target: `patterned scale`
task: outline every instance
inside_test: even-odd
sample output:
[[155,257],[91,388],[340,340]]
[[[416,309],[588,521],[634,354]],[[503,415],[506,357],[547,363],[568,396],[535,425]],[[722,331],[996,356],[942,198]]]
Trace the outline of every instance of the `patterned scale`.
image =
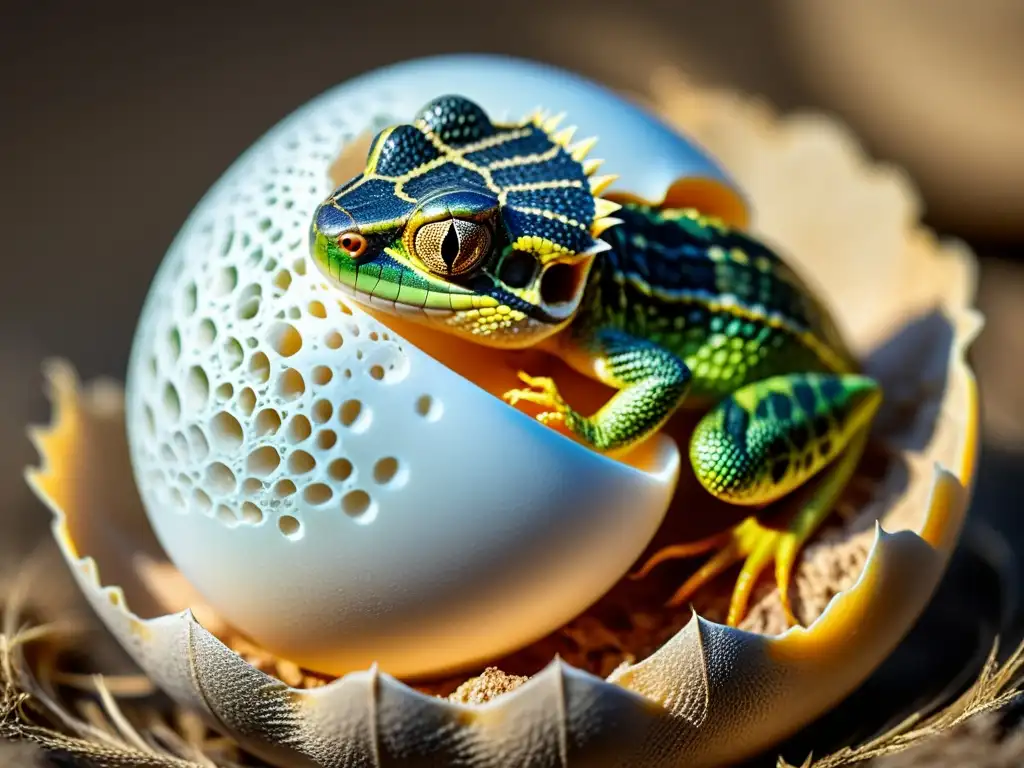
[[377,157],[368,164],[367,171],[383,176],[400,177],[410,173],[423,164],[439,158],[440,154],[422,132],[409,125],[401,125],[385,129],[378,134],[371,146],[369,158]]
[[597,211],[582,165],[535,123],[527,121],[520,125],[494,125],[478,105],[458,96],[442,96],[426,105],[411,124],[385,129],[373,141],[364,174],[334,193],[335,205],[350,212],[363,226],[365,231],[399,227],[424,197],[447,188],[472,189],[492,194],[500,203],[510,243],[543,256],[548,252],[582,253],[599,245],[590,231]]
[[459,148],[497,134],[498,130],[479,106],[464,98],[452,95],[446,95],[434,99],[421,109],[415,120],[417,126],[422,126],[436,135],[439,140],[450,147]]
[[658,300],[685,303],[689,297],[697,304],[703,304],[702,299],[732,297],[739,305],[752,309],[755,315],[773,314],[784,319],[795,332],[803,332],[826,339],[832,349],[843,350],[844,345],[830,315],[798,276],[769,248],[739,231],[721,228],[700,219],[698,214],[680,211],[657,212],[645,206],[626,205],[615,216],[625,222],[602,235],[613,247],[606,257],[614,261],[614,269],[646,285],[658,287]]
[[484,147],[466,154],[466,159],[475,164],[488,167],[495,173],[510,169],[512,173],[511,177],[501,176],[506,180],[502,183],[515,184],[521,177],[517,174],[521,169],[528,174],[536,162],[523,162],[528,158],[541,162],[548,161],[556,157],[555,147],[544,132],[530,124],[518,130],[499,144]]
[[486,193],[492,192],[484,176],[479,173],[461,166],[448,163],[431,169],[400,184],[400,191],[406,195],[418,200],[434,192],[444,189],[474,190]]
[[[414,208],[414,204],[395,196],[395,183],[384,179],[366,176],[361,184],[352,188],[343,195],[343,202],[339,205],[351,215],[353,219],[362,223],[380,222],[384,226],[409,215]],[[373,227],[364,225],[364,231]]]
[[697,426],[691,446],[694,467],[700,479],[712,493],[735,503],[763,502],[780,498],[804,483],[822,466],[834,460],[865,423],[865,412],[872,412],[878,400],[878,386],[867,377],[806,374],[798,376],[782,375],[760,381],[728,398]]

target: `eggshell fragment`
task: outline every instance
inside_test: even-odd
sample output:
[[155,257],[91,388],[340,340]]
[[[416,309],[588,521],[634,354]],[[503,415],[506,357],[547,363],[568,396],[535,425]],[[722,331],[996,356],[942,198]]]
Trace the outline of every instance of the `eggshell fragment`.
[[[825,290],[870,367],[896,394],[896,409],[882,415],[878,433],[900,459],[887,472],[881,489],[859,513],[880,518],[881,525],[872,529],[859,579],[832,599],[811,626],[777,635],[730,629],[696,616],[655,654],[603,680],[557,660],[517,689],[485,705],[458,705],[420,694],[374,667],[350,674],[314,691],[297,691],[256,670],[215,638],[226,628],[197,594],[161,591],[152,572],[171,567],[148,527],[127,469],[123,406],[118,391],[79,387],[66,366],[50,369],[55,415],[51,427],[35,432],[44,467],[30,473],[31,484],[54,511],[54,535],[80,585],[99,615],[159,686],[252,751],[277,765],[569,765],[702,766],[732,764],[790,734],[854,688],[885,658],[919,614],[943,572],[962,525],[973,478],[978,440],[976,385],[963,356],[981,321],[970,308],[973,270],[970,253],[954,244],[938,243],[918,227],[908,187],[868,168],[851,143],[829,126],[778,120],[740,101],[679,87],[686,108],[662,104],[678,123],[694,129],[754,193],[758,228],[770,232]],[[835,543],[818,542],[802,558],[801,570],[816,559],[835,566]],[[326,129],[309,107],[302,121],[313,133]],[[510,369],[493,372],[484,386],[501,388]],[[870,220],[873,248],[856,246]],[[856,254],[856,262],[834,256],[845,248]],[[243,164],[261,163],[260,153],[244,158]],[[898,409],[900,397],[911,404],[909,414]]]

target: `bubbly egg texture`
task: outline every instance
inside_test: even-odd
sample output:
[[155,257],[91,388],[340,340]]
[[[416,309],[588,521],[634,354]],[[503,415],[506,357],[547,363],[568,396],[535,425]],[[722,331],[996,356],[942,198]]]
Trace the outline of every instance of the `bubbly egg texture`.
[[[306,235],[311,213],[340,180],[330,175],[339,155],[382,126],[410,120],[425,92],[460,92],[496,116],[527,116],[541,99],[568,113],[581,132],[601,136],[600,152],[628,190],[660,199],[675,181],[705,183],[741,209],[724,175],[703,153],[653,118],[596,85],[569,75],[550,81],[539,68],[508,69],[499,59],[471,69],[439,65],[416,72],[420,86],[383,100],[382,76],[393,86],[401,70],[356,81],[279,125],[218,183],[189,218],[154,280],[135,339],[127,386],[127,420],[133,464],[148,516],[171,559],[223,617],[273,652],[322,673],[338,674],[376,664],[394,675],[416,676],[456,669],[524,646],[577,615],[618,581],[650,542],[668,506],[679,471],[678,449],[669,439],[655,439],[621,462],[596,454],[518,412],[492,395],[515,386],[515,367],[501,357],[472,350],[472,381],[426,354],[328,283],[308,259]],[[382,105],[379,111],[352,108],[362,101]]]

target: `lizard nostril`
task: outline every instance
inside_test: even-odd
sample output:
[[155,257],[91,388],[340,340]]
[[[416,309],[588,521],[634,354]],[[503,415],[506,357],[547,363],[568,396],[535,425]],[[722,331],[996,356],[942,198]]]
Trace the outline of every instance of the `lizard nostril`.
[[546,270],[541,280],[540,290],[542,301],[549,305],[563,304],[574,300],[581,284],[581,271],[573,265],[561,263],[553,265]]
[[536,270],[536,261],[534,257],[527,253],[520,251],[513,251],[504,258],[500,267],[499,276],[502,282],[510,288],[523,288],[530,284]]

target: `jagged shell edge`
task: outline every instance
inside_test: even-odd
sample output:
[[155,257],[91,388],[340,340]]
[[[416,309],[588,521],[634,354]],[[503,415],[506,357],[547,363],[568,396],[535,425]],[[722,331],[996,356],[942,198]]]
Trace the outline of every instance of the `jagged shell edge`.
[[257,755],[278,764],[380,765],[402,757],[414,766],[420,759],[477,755],[482,766],[499,756],[505,764],[562,765],[580,760],[594,766],[626,760],[634,766],[666,765],[682,758],[695,767],[740,759],[785,737],[851,691],[888,655],[923,609],[939,581],[962,527],[978,455],[978,388],[964,355],[983,324],[979,313],[965,309],[954,312],[958,339],[951,362],[954,376],[962,377],[965,402],[952,404],[964,417],[959,467],[936,466],[928,510],[920,531],[887,532],[877,525],[874,544],[857,583],[835,596],[816,622],[771,638],[723,626],[697,616],[651,657],[603,680],[557,659],[516,690],[482,706],[458,704],[424,695],[374,668],[350,674],[322,688],[309,691],[293,689],[251,666],[202,627],[190,611],[142,620],[129,609],[121,587],[102,584],[95,559],[79,555],[67,529],[65,513],[51,498],[42,481],[62,471],[52,446],[73,439],[84,418],[120,419],[124,395],[117,387],[92,388],[84,400],[75,372],[67,363],[55,362],[46,367],[54,409],[49,426],[30,430],[43,464],[26,472],[29,483],[53,513],[52,532],[80,587],[101,618],[153,680],[181,704],[195,710]]

